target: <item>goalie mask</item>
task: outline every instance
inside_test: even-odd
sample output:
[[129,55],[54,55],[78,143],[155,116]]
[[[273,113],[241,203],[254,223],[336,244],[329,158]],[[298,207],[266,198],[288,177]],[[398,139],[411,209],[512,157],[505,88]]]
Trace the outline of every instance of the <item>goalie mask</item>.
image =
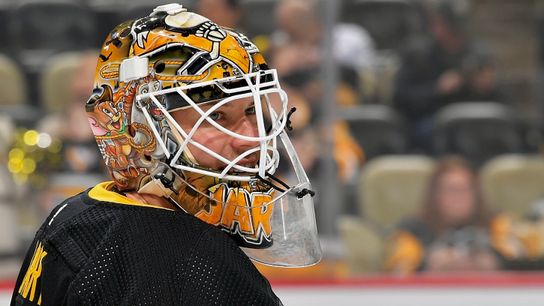
[[[313,265],[320,260],[321,255],[314,215],[312,188],[286,132],[289,127],[288,97],[279,84],[276,71],[268,67],[258,49],[242,34],[219,26],[202,16],[188,11],[179,4],[168,4],[156,8],[149,16],[121,24],[110,33],[102,47],[95,75],[95,89],[86,106],[89,121],[101,152],[118,191],[135,191],[164,197],[183,210],[225,231],[238,243],[250,258],[266,264],[290,267]],[[291,171],[276,173],[280,167]]]

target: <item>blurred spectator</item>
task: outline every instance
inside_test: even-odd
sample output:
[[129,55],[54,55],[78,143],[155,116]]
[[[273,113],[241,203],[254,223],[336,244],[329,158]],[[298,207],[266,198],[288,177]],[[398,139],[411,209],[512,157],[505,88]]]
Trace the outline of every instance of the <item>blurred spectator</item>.
[[240,25],[242,14],[240,7],[240,0],[200,0],[197,2],[196,11],[197,13],[207,17],[211,20],[220,25],[227,28],[236,29],[243,32]]
[[47,185],[42,187],[42,191],[37,199],[41,209],[41,213],[46,214],[56,205],[65,198],[82,191],[87,187],[107,179],[101,156],[96,145],[95,140],[90,128],[84,105],[92,92],[97,55],[97,51],[86,51],[82,55],[79,67],[74,74],[74,78],[69,82],[73,101],[58,101],[65,105],[62,112],[55,114],[51,114],[38,123],[37,130],[49,134],[53,139],[60,139],[62,160],[60,164],[52,169],[48,166]]
[[97,54],[95,51],[88,51],[82,55],[80,66],[74,74],[76,77],[70,81],[70,87],[74,101],[58,101],[66,105],[64,111],[58,114],[52,114],[40,121],[38,125],[38,131],[49,133],[52,137],[61,139],[63,146],[64,162],[62,171],[87,172],[100,172],[102,168],[102,162],[97,150],[94,138],[89,127],[87,116],[85,112],[84,105],[89,96],[92,91]]
[[339,23],[333,28],[333,53],[335,61],[342,67],[349,67],[354,68],[358,71],[361,71],[365,69],[371,69],[375,59],[375,48],[374,43],[369,33],[365,29],[360,26],[355,24]]
[[278,30],[272,34],[271,40],[273,46],[282,46],[291,43],[296,43],[302,45],[318,45],[321,38],[321,28],[315,10],[315,3],[311,0],[282,0],[278,2],[275,13]]
[[523,219],[515,219],[505,215],[498,217],[493,223],[493,244],[502,256],[502,264],[505,269],[514,270],[544,270],[544,199],[537,199],[534,203]]
[[[322,42],[323,34],[322,21],[318,16],[316,8],[316,2],[311,0],[283,0],[278,2],[275,14],[278,26],[278,30],[272,34],[270,40],[272,65],[287,82],[295,86],[303,87],[311,99],[318,99],[322,96],[319,91],[320,87],[314,83],[319,76],[319,67],[322,61]],[[375,55],[374,44],[368,32],[358,25],[341,23],[333,27],[333,56],[340,70],[340,79],[339,90],[345,98],[347,90],[353,91],[352,96],[358,96],[350,99],[342,99],[338,102],[342,105],[352,105],[357,103],[360,95],[359,82],[359,75],[365,70],[371,69]]]
[[455,11],[452,2],[440,1],[428,10],[429,37],[416,37],[410,40],[402,57],[402,65],[396,78],[395,103],[399,110],[411,121],[413,142],[419,150],[429,151],[432,129],[432,117],[443,106],[453,102],[482,101],[501,101],[501,96],[496,85],[496,70],[490,57],[481,45],[477,45],[467,35],[463,18],[460,13]]
[[311,103],[319,103],[320,93],[316,93],[319,89],[319,67],[321,59],[320,51],[321,29],[315,12],[313,7],[313,3],[308,0],[295,0],[293,1],[279,1],[276,7],[275,17],[278,28],[270,37],[270,50],[271,66],[276,68],[279,74],[285,81],[288,84],[299,89],[309,101]]
[[[316,2],[311,0],[283,0],[278,2],[275,14],[279,29],[271,35],[271,40],[270,58],[271,66],[276,68],[283,83],[287,87],[291,106],[295,100],[299,106],[306,105],[302,113],[295,113],[292,119],[296,120],[299,115],[312,120],[305,125],[295,126],[294,145],[299,146],[320,148],[319,140],[325,130],[317,126],[322,116],[322,105],[323,89],[320,71],[323,60],[322,49],[322,26],[316,10]],[[368,68],[370,60],[373,54],[373,46],[370,37],[365,30],[356,25],[350,25],[345,24],[335,26],[335,60],[341,68],[341,81],[337,84],[336,95],[336,103],[343,106],[358,104],[360,95],[358,74],[360,69]],[[332,127],[334,135],[332,141],[334,158],[337,164],[339,181],[345,183],[356,177],[362,163],[363,155],[362,151],[350,134],[349,130],[343,122],[338,122]],[[310,174],[318,175],[321,161],[318,155],[302,153],[301,160]],[[299,148],[300,152],[308,150]]]
[[439,162],[431,178],[426,201],[419,216],[407,220],[402,223],[392,237],[388,250],[388,257],[385,264],[387,270],[402,274],[410,273],[416,271],[453,271],[494,270],[500,267],[500,262],[491,243],[494,234],[491,230],[496,219],[487,210],[481,197],[475,172],[469,166],[467,162],[459,158],[451,157]]

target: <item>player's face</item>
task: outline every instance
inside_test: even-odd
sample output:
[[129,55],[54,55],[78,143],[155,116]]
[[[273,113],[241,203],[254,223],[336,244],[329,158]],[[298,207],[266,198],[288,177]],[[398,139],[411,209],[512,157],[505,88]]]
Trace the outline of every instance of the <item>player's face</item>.
[[[252,137],[258,136],[255,108],[253,98],[246,98],[224,104],[209,115],[209,118],[216,122],[225,128],[241,135]],[[215,152],[230,160],[234,159],[248,150],[258,146],[258,142],[244,140],[233,137],[219,130],[207,121],[204,121],[196,131],[192,139]],[[171,113],[173,117],[185,132],[189,133],[202,116],[193,108],[188,108]],[[189,144],[188,148],[200,166],[220,170],[227,166],[222,162],[191,144]],[[259,154],[257,152],[244,158],[236,164],[248,167],[255,167],[259,159]],[[215,103],[211,102],[200,106],[204,112],[211,108]]]

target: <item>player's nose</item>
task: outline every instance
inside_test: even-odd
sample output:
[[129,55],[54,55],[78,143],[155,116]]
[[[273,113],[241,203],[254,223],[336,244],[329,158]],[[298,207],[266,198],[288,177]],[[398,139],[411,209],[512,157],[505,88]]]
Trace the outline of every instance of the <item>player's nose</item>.
[[[234,132],[240,135],[248,137],[258,137],[259,133],[258,134],[258,129],[255,123],[256,122],[252,122],[246,118],[242,118]],[[237,137],[233,137],[231,144],[233,148],[236,153],[241,154],[246,151],[259,145],[258,141],[244,139]]]

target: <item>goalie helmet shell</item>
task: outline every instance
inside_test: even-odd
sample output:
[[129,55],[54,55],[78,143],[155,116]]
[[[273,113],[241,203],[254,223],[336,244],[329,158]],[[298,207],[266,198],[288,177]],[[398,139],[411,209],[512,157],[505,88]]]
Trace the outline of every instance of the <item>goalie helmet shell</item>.
[[[119,191],[138,190],[145,184],[150,173],[157,165],[153,162],[160,160],[156,142],[150,129],[132,116],[135,96],[139,93],[144,93],[238,75],[250,73],[267,68],[264,59],[255,46],[244,36],[231,30],[223,29],[201,16],[193,13],[170,15],[164,11],[156,11],[153,15],[121,24],[109,34],[101,50],[95,76],[95,93],[88,102],[86,107],[90,124],[107,167]],[[124,60],[143,57],[147,59],[147,66],[144,72],[144,77],[131,79],[125,75],[120,78],[123,73],[120,69]],[[225,93],[215,90],[194,90],[188,93],[195,102],[200,103],[226,97]],[[180,105],[169,105],[168,108],[181,107]]]

